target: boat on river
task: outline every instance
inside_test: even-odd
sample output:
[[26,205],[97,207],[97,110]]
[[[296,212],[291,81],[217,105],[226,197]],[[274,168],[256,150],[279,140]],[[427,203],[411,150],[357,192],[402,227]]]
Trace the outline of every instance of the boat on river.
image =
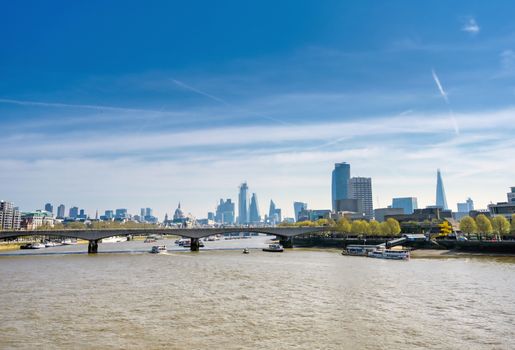
[[266,252],[283,252],[284,250],[282,245],[278,244],[271,244],[267,247],[269,248],[263,248],[262,250]]
[[407,250],[401,250],[381,249],[377,249],[373,251],[368,253],[368,257],[375,258],[385,259],[400,260],[408,260],[410,257],[410,252]]
[[159,245],[157,246],[153,246],[150,252],[150,253],[155,254],[160,254],[167,253],[167,249],[165,245]]
[[243,254],[249,254],[250,252],[248,248],[246,248],[243,250]]
[[101,243],[115,243],[124,242],[128,240],[126,236],[114,236],[110,237],[104,238],[101,240]]
[[369,252],[373,252],[378,248],[374,245],[349,245],[342,251],[342,255],[359,256],[367,256]]
[[29,243],[31,244],[27,244],[20,246],[20,249],[40,249],[45,248],[45,244],[39,243]]

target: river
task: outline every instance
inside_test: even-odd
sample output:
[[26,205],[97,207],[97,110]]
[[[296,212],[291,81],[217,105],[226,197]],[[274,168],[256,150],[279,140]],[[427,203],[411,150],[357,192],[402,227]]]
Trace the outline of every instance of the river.
[[205,251],[194,253],[177,248],[165,255],[148,255],[149,244],[133,242],[100,245],[99,255],[76,254],[88,250],[84,245],[49,248],[41,251],[0,253],[0,326],[0,348],[17,349],[208,349],[513,349],[515,342],[515,257],[465,257],[395,261],[343,256],[336,250],[293,249],[282,253],[267,253],[255,248],[247,255],[241,254],[241,246],[258,248],[266,242],[260,237],[251,240],[207,242]]

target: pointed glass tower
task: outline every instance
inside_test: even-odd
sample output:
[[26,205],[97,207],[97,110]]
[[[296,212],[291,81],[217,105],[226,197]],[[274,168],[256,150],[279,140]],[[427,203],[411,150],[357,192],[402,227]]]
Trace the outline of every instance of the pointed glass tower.
[[251,198],[249,210],[249,222],[252,224],[260,223],[261,221],[261,217],[259,212],[259,208],[257,200],[257,197],[255,193],[253,193]]
[[449,210],[448,209],[445,192],[444,188],[441,173],[439,168],[437,171],[437,177],[436,198],[436,206],[441,208],[445,210]]

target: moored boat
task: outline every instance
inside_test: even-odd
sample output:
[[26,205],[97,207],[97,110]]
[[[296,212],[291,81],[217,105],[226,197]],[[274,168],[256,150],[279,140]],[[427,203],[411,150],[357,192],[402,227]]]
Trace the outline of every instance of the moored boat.
[[279,244],[271,244],[267,247],[269,248],[263,248],[262,250],[266,252],[283,252],[283,246]]
[[359,256],[367,256],[369,252],[376,250],[376,246],[374,245],[349,245],[342,251],[342,255]]
[[410,258],[410,252],[407,250],[399,250],[381,249],[377,249],[373,251],[368,253],[368,257],[375,258],[387,259],[398,260],[406,260]]
[[125,236],[113,236],[111,237],[103,238],[101,241],[101,243],[116,243],[123,242],[127,241],[127,237]]

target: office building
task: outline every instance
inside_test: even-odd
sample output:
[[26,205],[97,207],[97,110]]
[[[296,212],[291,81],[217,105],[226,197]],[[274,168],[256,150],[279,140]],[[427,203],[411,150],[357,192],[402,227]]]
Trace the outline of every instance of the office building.
[[441,208],[444,210],[448,210],[447,202],[444,187],[440,169],[438,169],[437,172],[437,176],[436,197],[436,206]]
[[26,212],[22,213],[20,227],[25,230],[35,230],[43,226],[50,227],[54,227],[54,220],[51,214],[47,211],[38,210],[33,212]]
[[53,205],[50,203],[46,203],[44,207],[44,210],[51,214],[53,214]]
[[222,224],[227,224],[231,225],[234,224],[235,220],[235,203],[232,202],[230,198],[225,201],[222,199],[220,199],[219,203],[216,209],[215,218],[215,222]]
[[294,202],[293,205],[294,207],[295,221],[299,221],[299,214],[304,210],[308,208],[307,203],[301,202]]
[[399,198],[393,198],[391,207],[394,208],[399,208],[403,209],[403,213],[401,214],[412,214],[416,208],[417,210],[418,208],[417,197],[401,197]]
[[211,222],[214,222],[215,220],[215,213],[212,212],[208,212],[207,216],[207,220]]
[[69,217],[73,219],[74,219],[78,218],[79,214],[79,208],[77,207],[72,207],[71,209],[70,207],[69,213]]
[[515,187],[511,187],[510,190],[511,191],[507,193],[508,203],[515,203]]
[[345,162],[344,161],[343,163],[335,163],[335,167],[332,173],[332,205],[333,211],[336,211],[336,200],[342,199],[346,199],[351,198],[349,195],[350,166],[351,165]]
[[261,218],[256,194],[254,193],[253,192],[251,199],[249,209],[249,222],[252,224],[256,224],[261,222]]
[[369,220],[373,218],[373,210],[372,189],[371,178],[359,177],[352,177],[349,182],[349,192],[351,199],[356,199],[360,201],[362,206],[365,218]]
[[128,210],[124,208],[120,208],[115,210],[115,219],[118,220],[124,220],[129,219]]
[[460,213],[464,213],[468,214],[470,211],[474,210],[474,206],[473,202],[471,198],[469,198],[463,203],[457,203],[457,212]]
[[507,202],[499,202],[496,204],[488,204],[488,210],[492,217],[500,215],[504,216],[508,219],[511,219],[511,217],[515,212],[515,203],[514,199],[515,193],[515,186],[510,188],[511,191],[507,193]]
[[379,222],[381,222],[385,221],[385,216],[390,215],[398,215],[405,214],[404,209],[402,208],[396,208],[390,207],[392,208],[382,208],[374,209],[374,219]]
[[66,218],[65,217],[65,208],[64,204],[62,204],[58,206],[57,211],[57,218],[62,219]]
[[335,213],[342,212],[348,212],[352,213],[363,214],[364,212],[363,206],[363,202],[362,200],[354,199],[338,199],[340,200],[336,200],[336,208]]
[[249,223],[249,201],[248,186],[246,182],[245,182],[240,185],[239,189],[238,202],[238,224],[243,225],[245,225]]
[[273,225],[280,223],[282,220],[282,213],[281,209],[276,207],[275,203],[271,199],[270,204],[268,218],[268,222]]

